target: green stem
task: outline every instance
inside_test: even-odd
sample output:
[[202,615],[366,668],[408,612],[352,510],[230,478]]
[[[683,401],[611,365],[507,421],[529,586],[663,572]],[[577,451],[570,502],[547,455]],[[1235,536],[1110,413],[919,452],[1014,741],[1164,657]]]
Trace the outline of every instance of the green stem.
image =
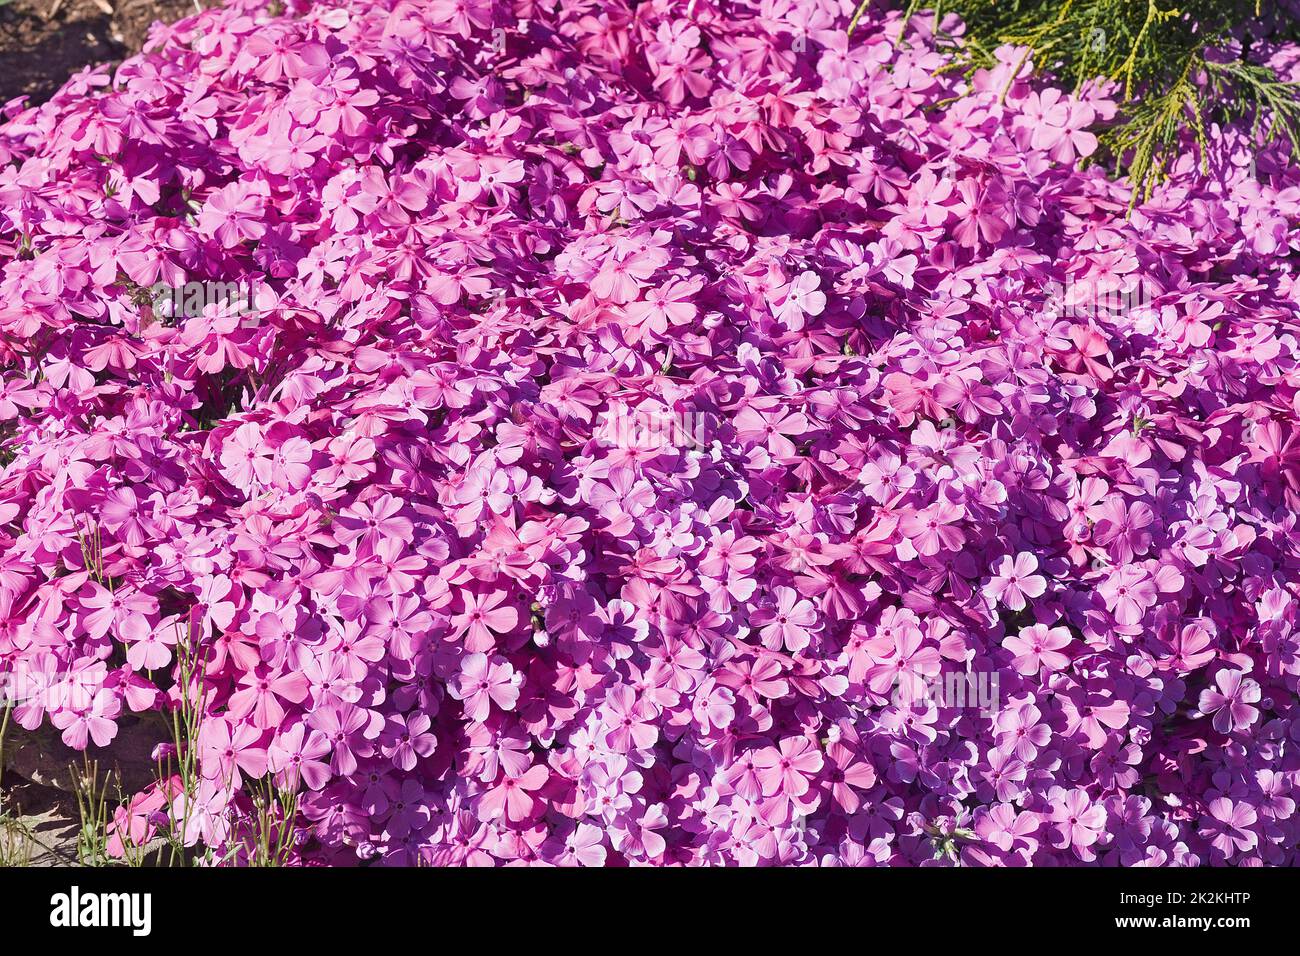
[[[10,715],[12,708],[12,702],[6,701],[4,705],[4,710],[3,717],[0,721],[0,786],[2,786],[5,766],[5,755],[4,748],[6,736],[10,720]],[[0,800],[3,800],[3,793],[0,789]]]

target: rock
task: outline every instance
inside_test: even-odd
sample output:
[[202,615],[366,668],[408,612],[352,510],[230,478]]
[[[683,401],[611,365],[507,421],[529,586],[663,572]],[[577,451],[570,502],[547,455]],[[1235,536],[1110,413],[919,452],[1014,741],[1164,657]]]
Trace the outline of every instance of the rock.
[[[74,771],[80,774],[87,759],[98,764],[101,781],[109,772],[117,771],[123,798],[127,798],[152,783],[157,777],[157,766],[150,755],[157,744],[171,739],[170,730],[159,713],[121,717],[117,735],[107,748],[89,747],[84,754],[67,747],[62,741],[60,732],[47,722],[34,731],[29,731],[10,723],[4,742],[4,774],[12,773],[33,783],[67,792],[73,792]],[[115,786],[110,786],[109,802],[116,800]]]
[[0,863],[6,866],[56,867],[79,865],[77,852],[79,823],[62,812],[52,809],[39,814],[0,819]]

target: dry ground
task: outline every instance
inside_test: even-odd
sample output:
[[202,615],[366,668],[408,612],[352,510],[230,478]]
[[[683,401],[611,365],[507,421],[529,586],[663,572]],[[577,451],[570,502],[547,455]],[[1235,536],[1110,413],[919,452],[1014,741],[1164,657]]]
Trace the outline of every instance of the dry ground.
[[[119,61],[141,48],[154,21],[172,22],[194,12],[196,0],[12,0],[0,0],[0,104],[25,93],[33,104],[47,100],[73,73],[88,65]],[[201,6],[215,6],[215,0],[197,0]]]

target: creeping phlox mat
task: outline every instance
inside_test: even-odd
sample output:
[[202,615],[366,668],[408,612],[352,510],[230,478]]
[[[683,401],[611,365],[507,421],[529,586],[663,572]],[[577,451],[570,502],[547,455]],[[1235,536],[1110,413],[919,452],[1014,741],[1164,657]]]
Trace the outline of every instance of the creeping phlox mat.
[[[153,727],[159,773],[106,821],[110,857],[168,839],[210,862],[626,865],[1287,864],[1295,861],[1300,463],[1295,264],[1300,176],[1281,143],[1264,147],[1252,128],[1213,129],[1211,153],[1188,151],[1147,201],[1085,161],[1116,107],[1105,88],[1055,89],[1013,48],[968,78],[945,70],[927,18],[871,12],[847,35],[851,4],[820,0],[235,3],[156,29],[147,51],[115,68],[83,71],[39,109],[11,103],[0,134],[0,645],[14,734],[50,732],[109,767],[130,730]],[[1267,53],[1290,76],[1295,51]]]

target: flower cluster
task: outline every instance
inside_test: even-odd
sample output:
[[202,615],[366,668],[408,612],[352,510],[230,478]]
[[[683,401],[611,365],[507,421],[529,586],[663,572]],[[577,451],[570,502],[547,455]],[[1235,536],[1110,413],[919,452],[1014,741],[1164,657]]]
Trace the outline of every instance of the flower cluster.
[[[870,13],[849,37],[850,0],[286,0],[234,0],[154,32],[147,51],[116,68],[83,71],[39,109],[9,103],[0,136],[0,424],[0,664],[30,692],[15,699],[14,721],[29,730],[49,720],[72,748],[111,748],[122,724],[199,700],[196,787],[164,779],[117,821],[137,841],[189,802],[185,840],[217,849],[235,846],[253,794],[269,780],[297,791],[295,862],[483,865],[1294,864],[1300,719],[1300,373],[1293,249],[1300,249],[1300,169],[1244,129],[1220,129],[1204,166],[1192,155],[1130,216],[1128,187],[1080,164],[1115,108],[1104,87],[1067,95],[1034,83],[1020,50],[967,77],[945,70],[927,18]],[[155,310],[150,289],[210,281],[257,290],[253,306]]]

